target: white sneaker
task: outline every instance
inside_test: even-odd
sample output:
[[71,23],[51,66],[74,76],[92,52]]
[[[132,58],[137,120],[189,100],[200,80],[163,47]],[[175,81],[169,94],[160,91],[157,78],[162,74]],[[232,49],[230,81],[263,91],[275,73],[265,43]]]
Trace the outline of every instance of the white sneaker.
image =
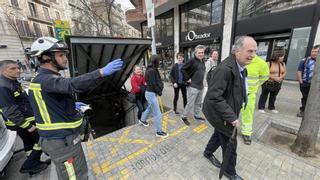
[[265,110],[261,109],[257,110],[261,113],[266,113]]
[[271,112],[275,114],[279,113],[279,111],[274,109],[275,110],[271,110]]

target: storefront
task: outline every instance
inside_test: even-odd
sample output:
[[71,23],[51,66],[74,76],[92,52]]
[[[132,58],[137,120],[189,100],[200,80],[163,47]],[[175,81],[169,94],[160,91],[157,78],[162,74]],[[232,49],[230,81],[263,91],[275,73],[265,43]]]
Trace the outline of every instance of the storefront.
[[258,49],[257,54],[266,59],[270,59],[274,51],[281,49],[286,51],[285,61],[287,66],[287,72],[286,79],[291,80],[296,80],[296,72],[299,61],[303,58],[309,55],[311,46],[313,45],[316,29],[318,25],[320,8],[317,4],[317,0],[295,1],[287,1],[275,0],[271,3],[264,1],[242,0],[244,1],[237,1],[237,20],[234,25],[235,31],[233,39],[237,36],[244,35],[249,35],[254,37],[258,44]]
[[181,31],[180,36],[180,51],[184,53],[186,61],[187,60],[194,56],[194,51],[196,46],[200,44],[206,46],[205,53],[205,59],[208,59],[210,55],[210,51],[213,49],[220,51],[222,32],[221,20],[222,16],[222,0],[200,0],[198,1],[192,1],[187,3],[180,6],[180,27]]
[[[161,56],[162,57],[162,61],[160,63],[159,70],[161,75],[165,81],[169,81],[169,74],[172,66],[174,62],[174,49],[173,51],[174,42],[173,31],[174,33],[173,22],[173,10],[170,10],[160,15],[156,16],[155,21],[156,22],[155,27],[155,32],[156,46],[157,54]],[[147,22],[143,22],[145,23],[142,23],[142,36],[146,38],[151,36],[150,28],[147,28]]]

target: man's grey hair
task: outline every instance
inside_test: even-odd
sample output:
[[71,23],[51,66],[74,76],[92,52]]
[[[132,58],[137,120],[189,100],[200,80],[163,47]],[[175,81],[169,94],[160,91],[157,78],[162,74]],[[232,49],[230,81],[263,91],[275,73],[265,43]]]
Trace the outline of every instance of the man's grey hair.
[[0,62],[0,71],[3,71],[6,67],[8,64],[17,64],[17,62],[13,60],[3,60],[1,61]]
[[195,53],[196,53],[198,49],[205,49],[205,46],[201,45],[197,45],[195,48]]
[[235,42],[233,46],[232,47],[231,53],[234,54],[237,49],[239,49],[243,48],[244,40],[248,38],[252,38],[253,40],[253,37],[249,36],[241,36],[237,37]]

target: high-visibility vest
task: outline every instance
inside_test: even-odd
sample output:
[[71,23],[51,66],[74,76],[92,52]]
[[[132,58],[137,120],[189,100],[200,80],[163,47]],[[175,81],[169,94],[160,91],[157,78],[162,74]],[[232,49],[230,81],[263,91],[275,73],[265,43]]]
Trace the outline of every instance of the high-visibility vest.
[[248,94],[249,93],[256,93],[260,85],[267,81],[269,77],[269,67],[267,63],[260,57],[259,56],[255,56],[255,57],[250,64],[246,66],[247,72]]

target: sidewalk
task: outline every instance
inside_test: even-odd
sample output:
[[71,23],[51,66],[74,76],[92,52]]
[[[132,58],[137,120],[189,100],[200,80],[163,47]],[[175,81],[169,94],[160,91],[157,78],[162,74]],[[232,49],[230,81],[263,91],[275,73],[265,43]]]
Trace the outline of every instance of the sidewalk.
[[[179,118],[181,118],[170,111],[164,115],[164,120],[165,128],[170,134],[169,138],[163,139],[156,137],[153,127],[153,119],[149,120],[151,126],[147,127],[136,125],[128,127],[94,140],[90,142],[83,144],[88,159],[87,160],[90,171],[89,179],[200,179],[218,179],[219,170],[211,165],[202,155],[205,146],[213,132],[213,128],[206,122],[199,122],[191,119],[191,126],[185,126]],[[276,104],[279,114],[263,114],[255,113],[254,134],[255,138],[251,146],[244,145],[238,136],[238,160],[236,168],[239,175],[246,179],[320,179],[320,163],[313,163],[317,161],[299,157],[289,151],[284,151],[265,144],[259,141],[258,132],[262,130],[267,121],[277,124],[287,125],[291,128],[298,128],[300,124],[301,119],[295,117],[300,101],[300,95],[297,84],[289,82],[285,82],[279,95]],[[162,98],[165,105],[172,107],[173,91],[171,84],[166,84]],[[215,154],[217,158],[221,160],[221,148]],[[179,106],[182,107],[181,102]]]

